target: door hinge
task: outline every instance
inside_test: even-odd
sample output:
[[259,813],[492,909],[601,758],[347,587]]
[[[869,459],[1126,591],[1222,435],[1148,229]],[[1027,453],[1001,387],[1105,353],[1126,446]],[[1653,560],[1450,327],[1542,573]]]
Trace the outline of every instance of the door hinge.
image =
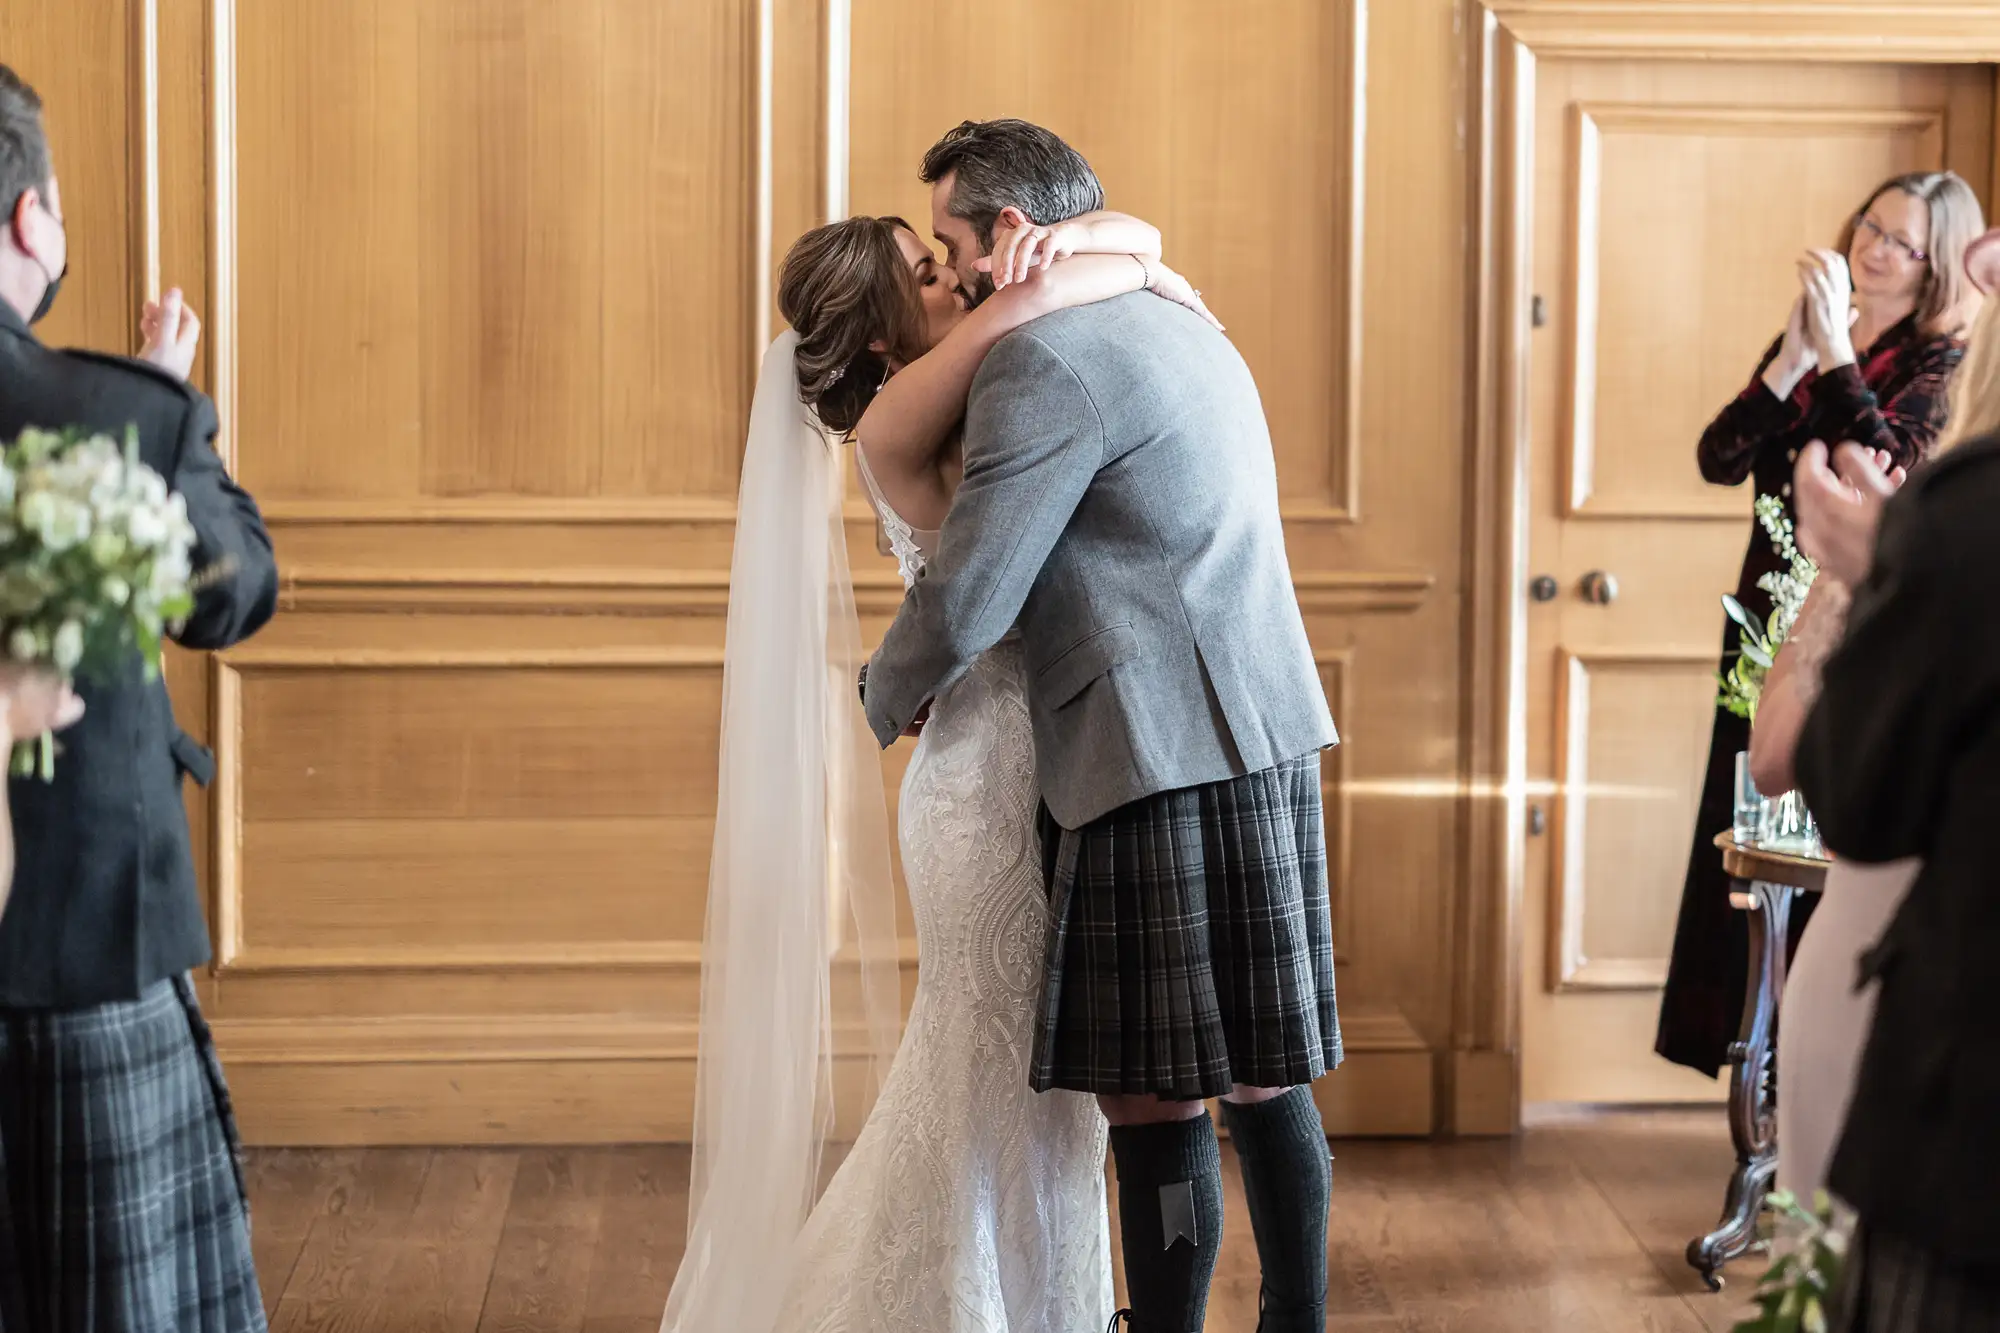
[[1548,313],[1547,304],[1544,297],[1538,293],[1531,297],[1530,309],[1531,327],[1538,329],[1545,327],[1548,322]]
[[1536,837],[1542,836],[1546,833],[1547,825],[1547,814],[1541,805],[1537,804],[1529,807],[1528,824],[1530,835]]

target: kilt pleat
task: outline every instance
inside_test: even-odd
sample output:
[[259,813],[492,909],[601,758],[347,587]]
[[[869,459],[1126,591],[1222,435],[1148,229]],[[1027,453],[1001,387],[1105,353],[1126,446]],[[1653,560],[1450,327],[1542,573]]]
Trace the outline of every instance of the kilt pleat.
[[2000,1333],[2000,1267],[1976,1272],[1951,1263],[1927,1249],[1862,1226],[1849,1251],[1842,1295],[1831,1324],[1837,1333]]
[[1310,1082],[1341,1061],[1318,755],[1225,782],[1164,793],[1125,807],[1079,830],[1063,830],[1043,811],[1041,828],[1052,915],[1031,1082],[1038,1091],[1059,1088],[1102,1094],[1151,1094],[1187,1100],[1222,1095],[1234,1084],[1280,1087]]
[[186,978],[151,986],[137,1001],[63,1012],[0,1011],[0,1327],[11,1333],[260,1333],[267,1325],[249,1244],[247,1209],[231,1110],[210,1035]]

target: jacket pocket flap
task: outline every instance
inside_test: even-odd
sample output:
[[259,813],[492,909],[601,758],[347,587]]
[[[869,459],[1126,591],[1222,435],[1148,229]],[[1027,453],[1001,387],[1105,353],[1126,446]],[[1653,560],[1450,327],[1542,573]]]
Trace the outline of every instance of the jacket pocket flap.
[[186,732],[177,730],[170,743],[170,752],[177,766],[200,786],[205,788],[209,786],[216,774],[216,761],[212,751],[202,745]]
[[1140,640],[1130,622],[1123,622],[1097,631],[1066,650],[1038,672],[1035,681],[1035,689],[1045,707],[1057,710],[1074,700],[1084,689],[1116,667],[1140,655]]

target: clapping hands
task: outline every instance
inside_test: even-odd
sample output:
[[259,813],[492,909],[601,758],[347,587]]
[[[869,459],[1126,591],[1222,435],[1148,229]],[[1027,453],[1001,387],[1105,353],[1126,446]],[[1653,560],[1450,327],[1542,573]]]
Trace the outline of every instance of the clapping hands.
[[1798,260],[1797,269],[1802,291],[1792,306],[1779,352],[1764,372],[1763,380],[1777,398],[1788,399],[1808,372],[1816,368],[1824,372],[1855,361],[1850,331],[1860,313],[1853,306],[1850,275],[1845,260],[1830,250],[1810,250]]
[[1817,249],[1808,251],[1796,264],[1803,292],[1797,310],[1821,374],[1855,361],[1850,331],[1859,314],[1853,303],[1851,276],[1846,260],[1834,251]]
[[186,306],[180,288],[167,290],[161,300],[147,302],[141,321],[142,347],[139,358],[184,381],[189,377],[194,363],[202,326],[198,316]]
[[1851,587],[1863,581],[1871,567],[1882,508],[1907,478],[1905,469],[1894,466],[1888,453],[1867,450],[1851,442],[1841,444],[1831,456],[1825,443],[1815,440],[1801,452],[1794,475],[1794,501],[1798,516],[1798,541],[1807,554],[1826,572]]

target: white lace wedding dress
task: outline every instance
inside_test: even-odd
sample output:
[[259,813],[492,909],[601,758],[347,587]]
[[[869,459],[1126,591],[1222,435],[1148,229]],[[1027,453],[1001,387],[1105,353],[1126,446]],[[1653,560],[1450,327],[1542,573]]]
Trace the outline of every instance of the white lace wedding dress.
[[[1104,1174],[1106,1127],[1092,1098],[1072,1093],[1034,1094],[1027,1071],[1048,921],[1035,824],[1038,794],[1018,643],[1009,640],[979,659],[968,676],[935,702],[902,786],[899,839],[919,947],[920,979],[905,1033],[875,1108],[804,1229],[778,1333],[1073,1333],[1105,1326],[1113,1301]],[[907,583],[913,580],[936,536],[911,530],[887,505],[860,464]]]

